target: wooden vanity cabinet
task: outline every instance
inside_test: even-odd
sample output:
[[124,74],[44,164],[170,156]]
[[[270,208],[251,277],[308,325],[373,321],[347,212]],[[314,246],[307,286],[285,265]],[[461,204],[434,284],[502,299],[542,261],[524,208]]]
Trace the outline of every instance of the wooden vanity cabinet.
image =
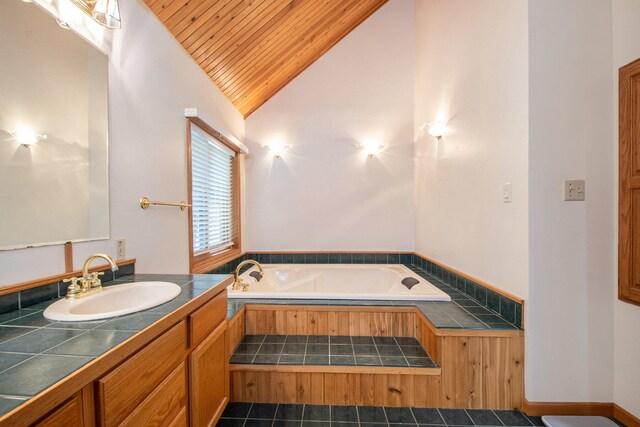
[[99,427],[128,426],[207,426],[215,424],[228,402],[230,384],[226,332],[227,294],[224,290],[121,364],[97,382],[96,393]]
[[224,321],[196,348],[192,352],[189,357],[190,371],[190,405],[191,425],[195,427],[201,427],[213,425],[219,419],[229,400],[230,393],[229,362],[226,345],[227,322]]
[[11,425],[49,427],[109,427],[124,426],[128,427],[151,426],[163,427],[212,426],[217,422],[229,401],[230,391],[230,381],[227,336],[227,300],[226,287],[191,312],[184,312],[173,318],[176,323],[165,322],[155,337],[126,357],[115,357],[116,362],[98,377],[94,377],[70,398],[36,422],[15,422]]
[[185,361],[188,353],[187,340],[187,322],[183,320],[150,343],[97,382],[97,396],[96,400],[99,424],[103,427],[112,427],[122,425],[138,426],[151,424],[160,426],[166,425],[180,414],[181,410],[188,405]]

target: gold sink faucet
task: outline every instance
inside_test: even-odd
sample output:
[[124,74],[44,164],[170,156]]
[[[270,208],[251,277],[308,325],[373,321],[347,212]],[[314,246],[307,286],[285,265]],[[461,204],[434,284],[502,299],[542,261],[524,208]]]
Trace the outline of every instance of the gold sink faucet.
[[113,272],[118,271],[118,267],[113,259],[109,256],[105,254],[95,254],[88,257],[85,261],[82,268],[83,275],[81,278],[73,277],[62,281],[66,283],[71,283],[67,289],[66,299],[75,299],[84,297],[99,291],[103,288],[99,276],[104,275],[104,272],[97,272],[89,273],[89,265],[96,259],[101,258],[107,261],[110,265]]
[[236,291],[241,290],[245,293],[248,289],[249,285],[243,279],[239,277],[240,271],[244,266],[250,264],[254,264],[258,267],[259,271],[260,278],[264,277],[264,272],[261,265],[257,261],[253,260],[245,260],[238,265],[234,273],[234,283],[231,289]]

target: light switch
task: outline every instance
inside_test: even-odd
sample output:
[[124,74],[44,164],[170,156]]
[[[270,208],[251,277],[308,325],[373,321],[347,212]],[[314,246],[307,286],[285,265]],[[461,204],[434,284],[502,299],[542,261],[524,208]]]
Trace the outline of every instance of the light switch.
[[585,180],[563,180],[564,196],[564,201],[585,201]]
[[510,183],[504,183],[502,189],[502,195],[503,203],[511,203],[512,201],[512,184]]

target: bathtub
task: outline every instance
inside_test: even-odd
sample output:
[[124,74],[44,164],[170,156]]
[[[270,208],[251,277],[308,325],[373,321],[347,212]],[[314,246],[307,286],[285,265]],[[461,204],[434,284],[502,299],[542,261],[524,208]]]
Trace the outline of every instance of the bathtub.
[[[247,291],[233,291],[231,285],[228,289],[228,298],[299,299],[343,299],[366,300],[413,300],[436,301],[452,301],[448,295],[403,265],[385,265],[375,264],[371,265],[333,264],[263,264],[264,275],[260,282],[256,280],[257,265],[252,267],[241,275],[242,280],[249,285]],[[402,284],[402,280],[409,277],[419,281],[410,289]]]

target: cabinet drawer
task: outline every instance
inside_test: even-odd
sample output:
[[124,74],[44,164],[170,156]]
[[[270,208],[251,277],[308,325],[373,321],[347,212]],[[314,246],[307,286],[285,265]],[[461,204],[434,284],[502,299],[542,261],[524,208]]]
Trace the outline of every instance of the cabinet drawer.
[[190,316],[191,323],[190,340],[190,344],[192,348],[197,347],[222,321],[226,319],[227,311],[227,291],[225,289],[204,305]]
[[176,418],[169,424],[169,427],[187,427],[187,409],[183,408]]
[[132,414],[125,419],[121,426],[131,427],[146,426],[159,426],[168,424],[167,420],[172,420],[178,417],[183,410],[186,414],[187,400],[187,391],[186,362],[183,362],[138,406]]
[[130,414],[185,360],[187,353],[187,330],[186,321],[182,321],[156,339],[104,377],[98,381],[98,396],[99,416],[102,421],[101,425],[107,427],[119,425]]
[[72,398],[49,415],[39,422],[34,425],[38,427],[81,427],[84,425],[83,420],[82,400],[79,393]]

